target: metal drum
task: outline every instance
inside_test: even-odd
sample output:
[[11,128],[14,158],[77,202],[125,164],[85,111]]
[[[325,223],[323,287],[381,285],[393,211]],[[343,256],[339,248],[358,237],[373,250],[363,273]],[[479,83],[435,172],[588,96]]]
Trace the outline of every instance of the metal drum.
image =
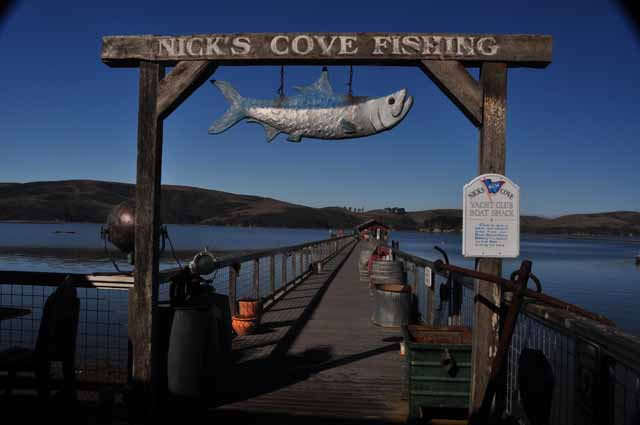
[[372,318],[372,322],[378,326],[389,327],[397,327],[408,324],[411,314],[411,299],[412,295],[410,286],[398,284],[380,284],[375,286],[373,293],[374,310]]
[[403,266],[400,262],[389,260],[380,260],[373,262],[370,277],[371,285],[382,284],[401,284],[405,283]]
[[167,366],[168,389],[170,394],[181,397],[198,397],[202,395],[205,389],[205,384],[213,379],[212,375],[217,347],[217,336],[218,326],[213,308],[176,308],[171,329]]

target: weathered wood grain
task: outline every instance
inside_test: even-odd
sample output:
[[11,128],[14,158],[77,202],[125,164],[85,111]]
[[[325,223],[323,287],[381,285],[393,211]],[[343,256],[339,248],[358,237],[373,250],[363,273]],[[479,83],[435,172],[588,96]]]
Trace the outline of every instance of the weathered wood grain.
[[160,81],[157,105],[157,113],[161,120],[167,117],[214,73],[217,68],[216,64],[209,61],[188,61],[178,63],[167,76]]
[[101,58],[108,66],[135,67],[141,60],[156,61],[169,65],[184,61],[200,61],[207,60],[227,65],[294,64],[351,64],[378,65],[382,64],[413,65],[422,60],[460,60],[468,66],[476,66],[485,61],[504,62],[511,66],[546,67],[552,60],[552,37],[548,35],[443,34],[431,33],[238,33],[234,34],[211,34],[176,36],[139,35],[135,36],[103,36]]
[[421,68],[425,73],[461,111],[476,127],[482,125],[482,105],[483,101],[481,88],[478,82],[469,73],[461,63],[457,61],[422,60],[421,63]]
[[435,324],[435,301],[436,297],[435,295],[436,279],[436,275],[431,267],[425,267],[425,273],[429,273],[431,276],[431,286],[427,289],[426,304],[427,320],[427,324]]
[[134,279],[135,284],[131,291],[132,313],[129,323],[133,325],[133,381],[147,395],[151,395],[149,407],[153,408],[155,389],[154,380],[156,376],[155,369],[155,322],[158,293],[160,214],[162,146],[162,121],[157,119],[157,96],[159,82],[163,76],[164,69],[161,64],[150,62],[140,62],[137,169],[136,192],[135,261]]
[[254,299],[256,300],[260,300],[260,282],[259,259],[255,259],[254,261],[253,259],[253,287]]
[[[507,70],[507,63],[486,63],[482,65],[480,79],[483,92],[483,121],[480,131],[479,162],[479,174],[492,173],[505,174],[506,122]],[[473,375],[471,393],[471,409],[478,408],[483,398],[490,374],[491,365],[497,349],[499,337],[499,316],[482,304],[476,301],[474,315],[473,344]],[[502,293],[498,285],[484,281],[476,281],[475,294],[484,297],[496,305],[500,305]],[[477,270],[486,273],[500,276],[502,272],[502,259],[478,259]]]

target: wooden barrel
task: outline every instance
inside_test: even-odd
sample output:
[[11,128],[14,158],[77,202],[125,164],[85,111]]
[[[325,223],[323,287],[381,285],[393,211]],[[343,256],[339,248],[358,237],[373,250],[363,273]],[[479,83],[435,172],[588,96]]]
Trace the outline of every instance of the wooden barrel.
[[390,260],[379,260],[374,262],[373,261],[370,278],[371,285],[382,284],[405,284],[403,265],[399,262]]

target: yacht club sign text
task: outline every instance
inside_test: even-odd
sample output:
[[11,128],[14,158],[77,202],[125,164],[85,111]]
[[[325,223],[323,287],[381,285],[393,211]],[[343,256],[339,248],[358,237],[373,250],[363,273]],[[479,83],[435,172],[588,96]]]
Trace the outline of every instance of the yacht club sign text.
[[301,34],[277,34],[268,36],[254,35],[238,35],[234,36],[224,35],[165,37],[158,37],[156,49],[157,58],[207,58],[250,57],[260,52],[272,57],[295,56],[306,57],[365,56],[369,57],[384,56],[410,57],[439,56],[454,58],[476,57],[478,56],[490,58],[500,53],[500,45],[495,36],[399,35],[375,35],[363,37],[355,35]]

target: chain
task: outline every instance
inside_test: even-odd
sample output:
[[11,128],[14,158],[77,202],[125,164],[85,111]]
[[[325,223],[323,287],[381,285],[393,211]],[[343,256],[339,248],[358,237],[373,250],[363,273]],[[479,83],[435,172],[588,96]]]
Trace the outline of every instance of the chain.
[[284,97],[284,66],[281,66],[280,71],[280,85],[278,89],[278,93],[280,97]]

